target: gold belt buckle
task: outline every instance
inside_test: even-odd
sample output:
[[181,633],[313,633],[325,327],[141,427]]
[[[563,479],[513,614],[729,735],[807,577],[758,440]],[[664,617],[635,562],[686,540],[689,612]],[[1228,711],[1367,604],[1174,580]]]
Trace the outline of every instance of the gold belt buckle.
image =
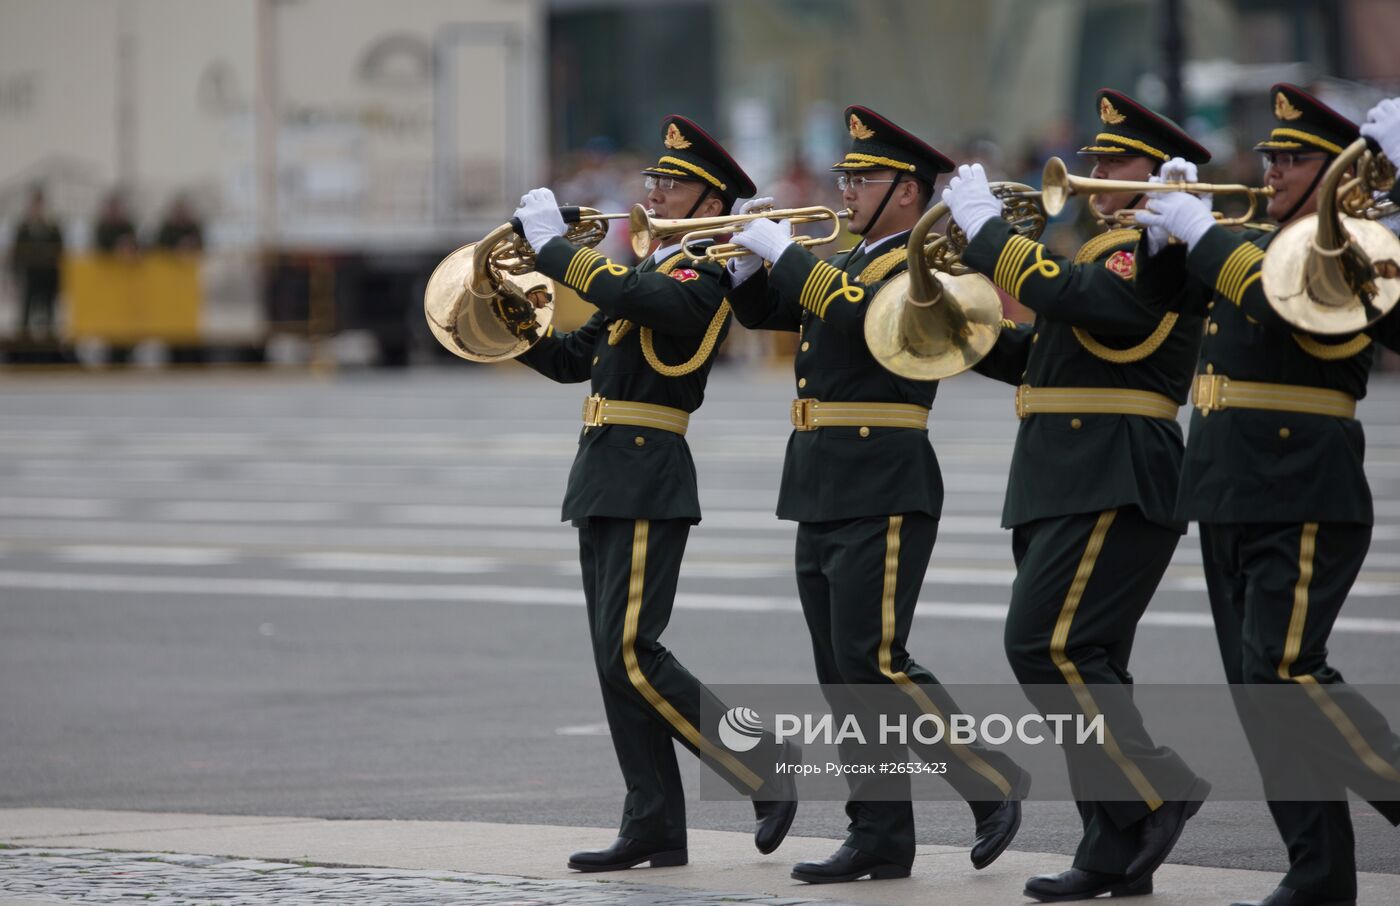
[[599,427],[603,426],[602,414],[604,399],[599,394],[592,394],[584,400],[582,419],[585,427]]
[[795,431],[808,431],[815,430],[814,426],[810,424],[810,405],[814,400],[807,398],[793,400],[790,411],[790,419]]
[[1196,378],[1196,384],[1193,395],[1193,405],[1201,410],[1203,414],[1226,409],[1224,398],[1228,385],[1228,377],[1217,374],[1198,374]]
[[1026,397],[1027,393],[1030,389],[1029,385],[1022,384],[1017,386],[1015,397],[1015,408],[1018,419],[1025,419],[1028,415]]

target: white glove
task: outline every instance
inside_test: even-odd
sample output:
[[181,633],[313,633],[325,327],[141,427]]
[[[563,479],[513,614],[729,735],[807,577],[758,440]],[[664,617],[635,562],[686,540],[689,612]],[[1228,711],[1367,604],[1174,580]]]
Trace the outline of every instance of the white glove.
[[1373,139],[1392,162],[1400,161],[1400,98],[1390,98],[1379,102],[1367,113],[1367,122],[1360,127],[1361,135]]
[[734,208],[732,213],[740,215],[748,214],[759,208],[771,207],[774,203],[774,197],[765,196],[740,201],[736,201]]
[[942,193],[942,199],[949,207],[953,219],[964,232],[970,242],[985,223],[1002,215],[1003,202],[992,194],[981,163],[970,165],[962,165]]
[[[755,255],[749,255],[730,259],[726,266],[731,276],[731,285],[737,286],[753,276],[762,266],[762,259]],[[748,214],[759,208],[771,207],[774,202],[774,197],[759,197],[736,202],[732,213],[742,215]]]
[[525,238],[532,248],[539,252],[552,238],[563,235],[567,228],[554,195],[549,188],[539,188],[530,191],[520,199],[520,205],[514,213],[514,217],[520,220]]
[[[1196,164],[1179,157],[1175,157],[1164,163],[1160,169],[1161,182],[1198,182],[1199,178]],[[1201,199],[1210,207],[1213,203],[1213,196],[1209,193],[1192,193]]]
[[[1155,256],[1169,244],[1170,236],[1165,227],[1159,224],[1147,225],[1139,219],[1139,224],[1145,227],[1144,234],[1149,256]],[[1149,176],[1148,181],[1154,183],[1161,183],[1165,181],[1163,175],[1160,173]],[[1165,171],[1165,164],[1162,171]]]
[[772,220],[764,218],[749,222],[743,230],[733,235],[732,241],[748,249],[765,261],[776,262],[787,248],[793,244],[790,231],[787,227]]
[[1139,210],[1136,215],[1137,222],[1149,227],[1159,225],[1165,228],[1169,234],[1183,241],[1190,251],[1216,223],[1209,205],[1196,196],[1183,192],[1171,192],[1151,198],[1148,202],[1146,210]]

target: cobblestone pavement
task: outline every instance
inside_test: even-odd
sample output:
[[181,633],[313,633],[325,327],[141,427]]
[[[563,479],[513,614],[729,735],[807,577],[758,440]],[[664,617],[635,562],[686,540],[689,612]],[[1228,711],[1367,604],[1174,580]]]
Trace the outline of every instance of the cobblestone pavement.
[[445,871],[323,866],[185,854],[112,852],[88,849],[0,848],[0,901],[149,904],[153,906],[199,906],[276,903],[280,906],[333,903],[416,905],[479,904],[486,906],[554,906],[560,904],[591,906],[709,906],[737,902],[753,906],[842,906],[831,901],[771,897],[744,892],[700,891],[616,881],[539,880],[509,876]]

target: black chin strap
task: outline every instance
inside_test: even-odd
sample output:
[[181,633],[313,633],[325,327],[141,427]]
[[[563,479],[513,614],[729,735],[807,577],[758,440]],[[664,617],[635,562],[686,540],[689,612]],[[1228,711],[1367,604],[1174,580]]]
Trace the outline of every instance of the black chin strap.
[[896,189],[897,189],[904,174],[902,173],[896,173],[894,179],[882,200],[872,216],[867,222],[863,229],[857,231],[857,235],[864,237],[878,221]]
[[689,210],[681,219],[689,219],[693,217],[700,205],[706,201],[711,191],[711,186],[704,185],[701,192],[694,203]]
[[1288,223],[1302,206],[1306,204],[1335,158],[1328,157],[1325,166],[1320,168],[1306,191],[1294,205],[1282,216],[1276,219],[1280,225]]

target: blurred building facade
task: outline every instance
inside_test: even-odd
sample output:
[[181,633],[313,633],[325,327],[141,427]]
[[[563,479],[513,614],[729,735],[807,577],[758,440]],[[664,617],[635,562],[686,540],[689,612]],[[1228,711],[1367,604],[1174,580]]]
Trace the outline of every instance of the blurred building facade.
[[[1158,107],[1169,101],[1166,15],[1179,11],[1186,123],[1241,180],[1257,181],[1257,161],[1243,150],[1269,123],[1265,89],[1277,79],[1308,83],[1355,117],[1383,93],[1400,94],[1400,4],[1394,0],[722,0],[158,0],[0,0],[0,235],[10,234],[34,186],[42,186],[73,252],[90,251],[100,199],[117,189],[128,199],[141,236],[149,233],[174,197],[188,197],[204,224],[199,332],[265,332],[284,322],[323,332],[368,323],[397,358],[422,319],[411,303],[438,257],[503,221],[525,189],[554,184],[564,200],[620,211],[640,198],[639,163],[654,148],[660,116],[680,111],[711,127],[763,187],[786,204],[836,203],[828,168],[847,140],[839,112],[847,103],[866,103],[928,138],[958,160],[980,159],[1001,176],[1033,181],[1045,156],[1071,153],[1097,125],[1089,98],[1097,86],[1116,86]],[[0,324],[14,323],[15,287],[0,280]],[[624,236],[604,251],[626,257]]]

